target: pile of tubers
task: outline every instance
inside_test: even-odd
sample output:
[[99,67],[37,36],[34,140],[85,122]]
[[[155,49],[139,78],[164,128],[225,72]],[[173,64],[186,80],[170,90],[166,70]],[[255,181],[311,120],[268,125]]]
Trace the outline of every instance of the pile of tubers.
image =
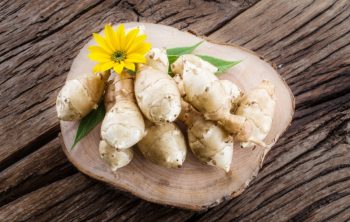
[[[220,80],[215,74],[219,69],[195,55],[189,54],[180,56],[170,67],[174,77],[168,76],[169,63],[165,49],[153,48],[146,56],[147,64],[139,64],[136,74],[130,74],[126,71],[119,74],[108,72],[85,75],[78,79],[68,80],[60,92],[57,98],[56,106],[59,119],[66,121],[75,121],[80,120],[92,110],[96,108],[103,94],[106,112],[101,128],[101,140],[99,144],[99,150],[101,157],[110,167],[114,171],[130,163],[133,157],[133,146],[136,145],[145,158],[158,165],[171,168],[181,167],[185,160],[188,146],[196,158],[206,164],[214,166],[229,172],[233,156],[233,148],[234,142],[240,143],[241,147],[251,147],[255,145],[265,146],[263,141],[270,130],[276,102],[274,85],[265,80],[250,92],[243,94],[238,86],[227,80]],[[177,125],[179,121],[187,126],[187,140]],[[113,80],[107,81],[113,76]]]

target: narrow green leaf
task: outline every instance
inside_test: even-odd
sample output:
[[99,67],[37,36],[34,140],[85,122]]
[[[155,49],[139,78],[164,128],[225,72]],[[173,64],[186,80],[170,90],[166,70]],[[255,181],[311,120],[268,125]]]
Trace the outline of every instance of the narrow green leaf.
[[169,66],[168,70],[168,74],[172,77],[174,76],[171,70],[170,65],[176,61],[179,56],[173,55],[168,55]]
[[177,57],[185,54],[189,54],[193,52],[193,50],[197,48],[203,41],[200,42],[192,46],[187,47],[183,47],[171,48],[167,49],[167,53],[168,57],[171,56],[177,56]]
[[97,109],[92,111],[85,117],[80,121],[78,129],[72,146],[71,149],[73,149],[76,144],[83,138],[102,121],[105,115],[105,109],[103,101],[101,101]]
[[218,72],[216,73],[222,73],[229,69],[235,65],[239,64],[242,61],[230,61],[224,60],[217,58],[205,55],[197,55],[197,56],[206,61],[210,63],[218,68]]
[[175,55],[168,55],[169,64],[171,64],[175,62],[179,56]]

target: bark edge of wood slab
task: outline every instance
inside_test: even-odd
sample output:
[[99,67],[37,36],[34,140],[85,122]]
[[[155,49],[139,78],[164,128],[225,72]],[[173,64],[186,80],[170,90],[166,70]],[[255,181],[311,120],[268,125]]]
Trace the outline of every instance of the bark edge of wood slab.
[[[246,49],[232,45],[214,43],[210,40],[200,38],[188,32],[184,32],[168,26],[148,23],[125,23],[126,28],[144,24],[147,37],[147,41],[152,43],[152,47],[167,47],[167,48],[192,45],[199,42],[204,41],[193,53],[205,54],[229,60],[241,60],[243,61],[219,77],[223,79],[228,79],[234,82],[245,92],[258,85],[260,81],[266,79],[275,84],[277,101],[275,113],[271,130],[265,141],[268,146],[267,148],[257,147],[253,149],[241,149],[237,143],[234,147],[234,153],[230,172],[226,173],[222,170],[202,164],[189,151],[183,167],[178,169],[169,169],[157,166],[143,158],[139,151],[135,152],[134,158],[129,165],[114,172],[99,158],[98,145],[100,138],[100,126],[96,127],[92,132],[77,144],[73,150],[70,149],[78,126],[78,122],[67,122],[61,121],[61,140],[63,149],[68,158],[80,171],[89,176],[151,202],[195,210],[203,210],[216,205],[225,200],[230,199],[242,193],[251,181],[257,174],[267,153],[290,124],[294,113],[294,97],[289,87],[273,67],[254,53]],[[68,75],[68,79],[91,72],[94,63],[87,58],[87,47],[96,43],[91,39],[83,48],[74,60]]]

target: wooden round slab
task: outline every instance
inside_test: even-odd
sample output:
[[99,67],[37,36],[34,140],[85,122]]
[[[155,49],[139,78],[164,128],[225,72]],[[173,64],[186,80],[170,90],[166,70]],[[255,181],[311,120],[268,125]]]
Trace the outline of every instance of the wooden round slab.
[[[250,51],[237,46],[221,45],[205,41],[193,52],[199,54],[205,54],[229,60],[242,60],[242,62],[234,67],[219,78],[232,80],[245,92],[250,90],[259,84],[264,79],[272,82],[276,87],[277,103],[272,128],[265,142],[269,144],[268,148],[242,149],[235,143],[231,172],[227,173],[214,167],[203,165],[189,152],[182,168],[176,169],[169,169],[157,166],[143,158],[138,151],[129,165],[113,173],[105,163],[99,158],[98,145],[100,138],[100,126],[96,128],[87,136],[72,150],[70,149],[78,126],[78,122],[67,122],[61,121],[61,128],[63,144],[63,149],[69,160],[81,171],[89,176],[107,183],[115,187],[129,192],[139,197],[152,202],[195,210],[199,210],[214,206],[225,200],[238,195],[247,187],[249,183],[257,174],[268,151],[290,124],[294,111],[294,98],[289,88],[272,66]],[[162,25],[143,23],[127,23],[125,28],[141,25],[145,26],[145,32],[147,36],[147,41],[151,43],[153,47],[172,47],[189,46],[204,40],[189,33],[180,31],[174,28]],[[66,79],[71,79],[91,72],[94,63],[87,58],[87,46],[96,44],[92,39],[84,47],[75,59]]]

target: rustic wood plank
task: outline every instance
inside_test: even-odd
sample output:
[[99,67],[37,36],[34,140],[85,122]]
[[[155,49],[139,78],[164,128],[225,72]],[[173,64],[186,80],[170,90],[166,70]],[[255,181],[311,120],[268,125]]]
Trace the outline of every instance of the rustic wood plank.
[[259,0],[243,0],[227,1],[223,0],[215,1],[156,1],[156,3],[153,1],[131,0],[127,2],[138,16],[138,21],[143,22],[160,23],[175,27],[179,29],[189,30],[196,33],[198,35],[207,35],[224,26],[224,25],[246,9],[257,3]]
[[14,201],[9,204],[5,205],[0,208],[0,217],[2,221],[21,221],[29,219],[46,211],[62,201],[75,194],[84,192],[88,187],[93,186],[91,180],[79,173],[65,179],[58,181],[40,189],[33,192]]
[[[349,194],[350,177],[348,168],[350,145],[349,131],[350,125],[350,106],[349,71],[350,40],[349,35],[349,2],[345,0],[333,1],[281,1],[263,0],[215,31],[211,37],[226,42],[237,43],[256,50],[266,58],[275,62],[297,96],[297,110],[293,124],[287,133],[270,152],[262,170],[254,182],[242,196],[206,212],[195,214],[181,210],[167,208],[137,200],[127,199],[126,207],[118,208],[123,204],[116,200],[104,211],[97,213],[88,219],[97,221],[122,219],[141,220],[145,218],[164,220],[199,220],[268,221],[277,220],[282,221],[288,219],[313,221],[317,220],[330,221],[347,221],[350,217]],[[23,209],[29,216],[19,213],[19,209],[11,206],[18,206],[18,202],[29,203],[25,201],[42,195],[35,191],[5,206],[6,206],[6,215],[17,214],[20,219],[34,216],[39,212],[44,212],[43,208],[51,204],[42,204],[42,209],[34,210],[27,205]],[[76,20],[86,19],[92,24],[101,24],[109,19],[120,18],[113,13],[107,14],[100,23],[101,14],[90,20],[83,15]],[[62,201],[58,208],[52,206],[51,211],[54,215],[64,209],[74,209],[69,201]],[[74,43],[81,46],[89,35],[88,27],[83,27],[83,32],[73,35],[80,39]],[[77,205],[92,205],[93,200],[85,202],[84,198],[79,199],[83,192],[78,192],[71,197],[77,198]],[[70,178],[63,179],[68,193],[75,189],[72,183],[78,183]],[[19,144],[28,144],[33,137],[26,137],[16,144],[12,142],[11,146],[15,148]],[[73,58],[79,47],[75,47],[63,55]],[[63,36],[72,36],[73,31],[68,35],[64,35],[59,30],[51,40]],[[68,62],[61,58],[59,66],[69,68]],[[42,135],[48,127],[42,127],[43,131],[36,131],[30,135]],[[149,7],[137,5],[140,14]],[[22,132],[30,126],[29,122],[26,127],[16,131],[14,127],[11,132]],[[60,188],[52,192],[55,198],[59,198]],[[83,211],[77,209],[76,218],[83,217]],[[198,27],[198,33],[209,33],[203,30],[207,27]],[[32,115],[45,106],[38,104]],[[137,8],[131,2],[122,7]],[[107,198],[98,205],[103,206],[109,203]],[[1,119],[0,135],[5,132]],[[27,80],[23,77],[11,84]],[[45,126],[55,125],[54,119]],[[10,6],[8,12],[14,11],[16,7]],[[23,59],[22,54],[11,59]],[[1,63],[1,69],[11,64]],[[80,184],[94,183],[90,179]],[[61,75],[52,69],[56,73],[46,78]],[[63,83],[64,77],[55,82]],[[193,23],[188,26],[189,29],[197,24]],[[51,218],[44,214],[40,218]],[[20,65],[22,70],[29,66]],[[36,98],[31,94],[29,89],[30,98]],[[74,26],[64,30],[73,30]],[[96,198],[101,193],[95,192]],[[13,70],[13,66],[5,71]],[[51,86],[50,81],[45,87]],[[48,114],[54,116],[54,111]],[[1,112],[0,119],[5,114]],[[0,29],[1,36],[4,29]],[[23,96],[22,101],[27,101]],[[8,109],[7,114],[12,114]],[[6,102],[11,101],[11,97]]]
[[[121,192],[117,192],[113,189],[101,184],[96,184],[87,189],[82,193],[66,199],[54,207],[45,212],[30,219],[30,221],[65,221],[75,219],[81,221],[85,220],[92,221],[107,221],[120,220],[124,221],[129,220],[136,220],[140,221],[144,218],[149,218],[153,221],[158,221],[164,217],[166,218],[169,212],[173,213],[175,209],[164,206],[158,206],[138,199]],[[185,211],[173,216],[171,221],[182,221],[190,217],[193,213],[189,211]]]
[[41,148],[36,152],[32,153],[4,170],[0,172],[0,206],[10,202],[24,195],[58,180],[71,175],[77,171],[68,161],[61,148],[58,137]]
[[105,185],[101,184],[93,183],[95,184],[89,187],[83,191],[80,195],[73,195],[65,199],[54,207],[33,217],[28,221],[68,221],[74,219],[79,221],[84,220],[95,217],[100,213],[111,207],[116,203],[118,207],[113,209],[116,210],[109,213],[113,214],[108,216],[116,215],[126,209],[128,209],[132,206],[135,201],[135,199],[127,197],[119,192],[115,192],[114,190],[108,189]]
[[[9,1],[4,3],[4,19],[0,24],[0,68],[3,73],[0,77],[0,93],[2,97],[0,107],[0,157],[0,170],[21,158],[57,136],[58,130],[58,123],[54,106],[55,98],[65,79],[73,58],[90,37],[92,32],[98,32],[105,23],[112,22],[134,21],[141,20],[159,22],[197,31],[209,32],[220,27],[243,10],[254,4],[258,0],[251,0],[247,1],[241,0],[229,2],[210,2],[197,0],[193,1],[160,1],[150,2],[146,8],[142,8],[141,4],[137,1],[107,1],[88,0],[84,1],[33,1],[24,3],[18,2],[13,3]],[[193,16],[192,9],[200,12],[199,16]]]

